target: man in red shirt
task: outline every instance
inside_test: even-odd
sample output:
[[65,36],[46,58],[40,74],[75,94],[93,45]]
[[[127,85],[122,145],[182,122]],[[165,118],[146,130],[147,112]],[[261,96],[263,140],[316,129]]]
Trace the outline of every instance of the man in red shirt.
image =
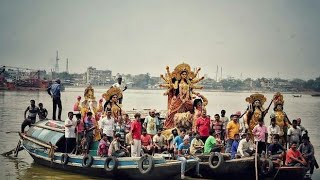
[[209,136],[210,126],[210,117],[209,119],[206,113],[206,110],[203,110],[202,113],[201,117],[198,118],[196,122],[196,130],[199,134],[201,138],[201,139],[204,143]]
[[291,143],[291,147],[287,152],[286,156],[286,160],[285,164],[288,166],[306,166],[307,164],[305,160],[300,152],[300,151],[297,150],[297,142],[293,142]]
[[152,155],[153,151],[153,148],[151,135],[147,134],[147,131],[145,130],[144,129],[141,136],[141,140],[142,148],[145,154],[146,153]]
[[136,113],[134,116],[134,122],[133,120],[131,124],[131,128],[132,140],[133,138],[131,145],[131,157],[139,157],[141,153],[141,136],[142,126],[140,120],[141,115],[140,113]]

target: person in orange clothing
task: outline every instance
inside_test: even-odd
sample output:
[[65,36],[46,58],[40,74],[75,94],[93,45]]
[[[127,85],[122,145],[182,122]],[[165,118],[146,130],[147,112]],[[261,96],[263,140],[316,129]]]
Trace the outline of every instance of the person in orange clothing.
[[306,166],[307,164],[306,160],[305,160],[300,151],[297,150],[297,142],[293,142],[291,143],[291,147],[287,152],[286,156],[286,160],[285,164],[288,166]]
[[231,121],[229,122],[228,123],[226,129],[227,140],[226,141],[226,148],[225,152],[227,153],[231,153],[231,150],[232,144],[234,140],[234,136],[235,134],[239,134],[240,125],[238,121],[239,121],[239,117],[241,116],[241,112],[236,112],[230,116]]

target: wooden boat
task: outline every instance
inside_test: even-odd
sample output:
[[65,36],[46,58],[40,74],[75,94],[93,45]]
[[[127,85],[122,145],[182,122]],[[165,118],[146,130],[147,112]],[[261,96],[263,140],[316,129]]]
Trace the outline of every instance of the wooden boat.
[[302,95],[291,95],[294,97],[302,97]]
[[320,94],[314,94],[310,95],[313,97],[320,97]]
[[[205,178],[210,178],[208,179],[217,178],[225,178],[230,179],[235,177],[239,178],[239,177],[247,179],[254,178],[255,178],[255,160],[254,156],[236,159],[231,159],[229,153],[212,153],[214,154],[204,155],[199,155],[196,157],[200,158],[200,174]],[[210,161],[212,162],[210,165]],[[212,156],[214,157],[209,157]]]
[[301,180],[305,179],[306,171],[307,173],[307,168],[305,167],[296,166],[292,167],[287,166],[283,166],[276,161],[273,161],[269,159],[261,159],[261,163],[262,162],[260,167],[261,169],[261,174],[266,177],[270,177],[269,178],[281,180],[281,179],[300,180]]
[[[90,154],[86,156],[80,155],[63,153],[65,147],[64,126],[64,122],[60,121],[45,120],[38,122],[28,130],[26,134],[20,134],[21,138],[16,149],[20,149],[20,144],[29,153],[36,163],[53,168],[64,170],[71,172],[84,174],[86,175],[107,178],[144,179],[162,179],[175,176],[180,175],[181,162],[174,160],[167,160],[161,156],[151,156],[147,155],[140,157],[124,157],[120,158],[95,156],[97,150],[90,150]],[[187,161],[187,169],[190,169],[196,165],[197,161],[191,159]]]

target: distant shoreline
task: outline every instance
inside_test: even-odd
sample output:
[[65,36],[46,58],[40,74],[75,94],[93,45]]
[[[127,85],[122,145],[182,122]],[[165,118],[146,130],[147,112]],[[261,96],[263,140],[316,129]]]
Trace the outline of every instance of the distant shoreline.
[[[218,89],[220,90],[214,89],[204,89],[198,91],[207,92],[221,92],[244,93],[274,93],[278,91],[273,91],[255,90],[224,90]],[[295,92],[289,91],[279,91],[283,94],[303,95],[309,95],[316,94],[320,94],[320,92],[308,91]],[[152,88],[148,89],[140,88],[133,88],[129,87],[128,90],[132,89],[133,90],[166,90],[163,88],[164,89],[158,88]],[[93,86],[93,88],[100,89],[107,89],[111,87],[112,84],[110,84],[110,86]],[[80,88],[85,88],[88,86],[64,86],[67,88],[73,89]]]

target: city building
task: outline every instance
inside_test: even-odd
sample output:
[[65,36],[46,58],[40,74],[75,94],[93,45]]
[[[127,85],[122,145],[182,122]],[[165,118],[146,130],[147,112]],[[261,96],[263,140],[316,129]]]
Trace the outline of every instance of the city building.
[[93,85],[104,85],[111,84],[113,82],[112,77],[112,71],[110,70],[97,70],[97,69],[93,67],[89,67],[87,68],[86,77],[86,81],[87,83],[91,83]]

